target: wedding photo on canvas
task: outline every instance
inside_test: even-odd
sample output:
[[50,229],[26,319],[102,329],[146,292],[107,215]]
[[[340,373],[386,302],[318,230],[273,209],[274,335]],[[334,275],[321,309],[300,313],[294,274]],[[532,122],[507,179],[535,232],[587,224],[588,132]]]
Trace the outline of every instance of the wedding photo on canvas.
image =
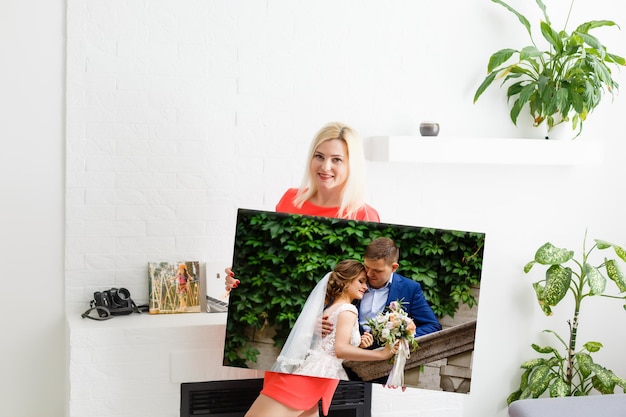
[[485,233],[471,231],[462,231],[251,210],[238,209],[232,267],[241,284],[230,292],[223,364],[228,366],[340,379],[468,393],[471,386],[471,372]]

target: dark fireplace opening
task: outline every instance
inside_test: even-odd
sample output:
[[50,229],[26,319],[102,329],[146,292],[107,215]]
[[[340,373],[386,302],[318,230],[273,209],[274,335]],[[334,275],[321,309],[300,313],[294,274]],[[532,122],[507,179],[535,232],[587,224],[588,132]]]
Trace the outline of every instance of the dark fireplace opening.
[[[181,384],[181,398],[180,417],[206,416],[217,417],[243,417],[262,389],[263,379],[252,379],[213,381]],[[340,381],[329,410],[329,417],[371,417],[371,384],[357,381]]]

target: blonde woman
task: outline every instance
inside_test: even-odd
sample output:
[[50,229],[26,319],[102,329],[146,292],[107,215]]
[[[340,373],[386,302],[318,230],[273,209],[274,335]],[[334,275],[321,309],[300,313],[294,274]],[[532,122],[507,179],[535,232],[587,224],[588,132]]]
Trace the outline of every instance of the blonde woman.
[[[379,213],[365,202],[365,160],[362,140],[359,134],[350,126],[337,122],[331,122],[323,126],[315,135],[309,148],[303,180],[300,187],[287,190],[276,206],[276,212],[380,222]],[[264,386],[259,397],[248,412],[245,417],[266,417],[289,416],[313,417],[318,416],[318,401],[322,399],[322,412],[327,415],[333,395],[339,383],[339,379],[321,378],[267,371],[264,378]],[[229,291],[241,284],[231,269],[226,268],[226,287]]]

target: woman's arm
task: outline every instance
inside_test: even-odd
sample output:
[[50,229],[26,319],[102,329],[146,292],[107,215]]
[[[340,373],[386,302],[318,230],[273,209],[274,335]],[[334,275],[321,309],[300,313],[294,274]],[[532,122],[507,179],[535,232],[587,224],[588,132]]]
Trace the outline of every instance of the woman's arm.
[[352,330],[357,319],[357,314],[351,311],[344,311],[339,313],[336,328],[335,351],[337,357],[344,360],[361,361],[372,361],[389,359],[398,350],[395,345],[372,350],[362,349],[350,344]]

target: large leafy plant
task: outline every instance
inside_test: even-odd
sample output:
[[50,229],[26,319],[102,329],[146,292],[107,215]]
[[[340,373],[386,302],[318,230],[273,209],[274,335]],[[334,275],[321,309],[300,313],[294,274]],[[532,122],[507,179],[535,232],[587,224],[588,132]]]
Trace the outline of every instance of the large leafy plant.
[[573,0],[563,30],[557,30],[553,27],[542,0],[535,0],[543,14],[544,20],[540,21],[539,28],[543,38],[547,43],[547,48],[543,50],[537,45],[528,19],[502,0],[490,0],[504,7],[516,16],[525,28],[530,38],[531,44],[520,49],[505,48],[496,52],[490,57],[487,70],[488,74],[475,93],[474,104],[495,79],[502,79],[502,86],[507,85],[507,101],[514,100],[510,113],[511,120],[516,125],[521,111],[527,105],[535,127],[547,122],[548,133],[554,126],[564,122],[570,122],[573,130],[577,130],[576,137],[581,133],[583,124],[587,117],[600,103],[605,88],[613,96],[619,86],[612,76],[610,65],[626,66],[626,61],[623,57],[609,53],[604,45],[590,31],[597,28],[607,26],[617,26],[615,22],[608,20],[593,20],[581,24],[569,34],[566,29],[573,4]]
[[[598,265],[593,265],[590,256],[596,250],[613,249],[613,253],[622,261],[626,261],[626,252],[622,247],[597,239],[591,248],[587,251],[585,235],[581,258],[575,260],[573,251],[556,247],[550,243],[546,243],[538,249],[533,260],[523,268],[527,274],[535,264],[546,266],[545,278],[533,284],[539,306],[546,315],[552,315],[552,308],[558,304],[570,293],[573,304],[573,317],[568,322],[570,338],[566,341],[553,330],[543,330],[552,334],[560,343],[559,347],[531,345],[536,352],[548,356],[531,359],[521,364],[523,371],[519,388],[506,399],[508,404],[519,399],[538,398],[547,392],[550,397],[581,396],[588,395],[593,389],[602,394],[614,393],[615,388],[619,385],[626,393],[626,380],[617,376],[610,370],[594,362],[591,355],[604,347],[600,342],[594,341],[585,342],[582,349],[577,350],[577,334],[582,302],[589,297],[604,297],[625,300],[626,295],[618,295],[626,291],[626,278],[617,259],[610,259],[605,256]],[[605,293],[607,283],[612,283],[616,286],[617,294]]]

